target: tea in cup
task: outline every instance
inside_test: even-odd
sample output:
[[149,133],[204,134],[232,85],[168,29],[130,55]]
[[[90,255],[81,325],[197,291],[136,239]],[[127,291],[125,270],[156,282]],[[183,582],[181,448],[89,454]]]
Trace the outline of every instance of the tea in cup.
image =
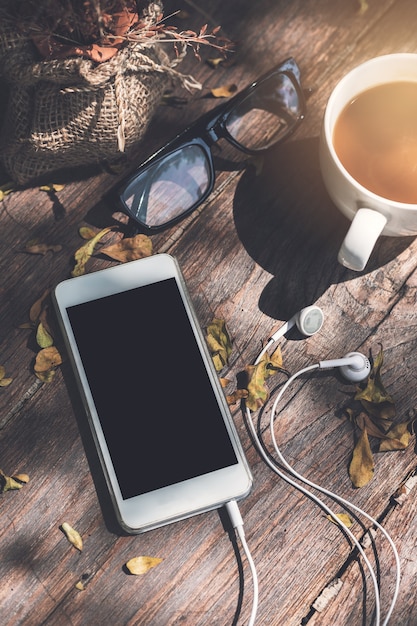
[[417,54],[399,53],[376,57],[360,65],[351,71],[337,84],[328,101],[325,112],[320,140],[320,165],[324,183],[333,202],[352,223],[338,254],[339,263],[358,272],[364,269],[379,235],[404,236],[417,235]]

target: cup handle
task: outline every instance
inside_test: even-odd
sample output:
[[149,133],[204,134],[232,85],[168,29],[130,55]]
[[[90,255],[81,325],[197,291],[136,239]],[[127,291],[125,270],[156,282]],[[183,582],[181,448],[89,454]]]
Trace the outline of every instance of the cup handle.
[[343,242],[339,251],[338,258],[339,263],[350,269],[357,271],[363,270],[366,265],[377,240],[387,222],[387,218],[381,213],[375,210],[364,208],[360,208],[355,214],[348,232]]

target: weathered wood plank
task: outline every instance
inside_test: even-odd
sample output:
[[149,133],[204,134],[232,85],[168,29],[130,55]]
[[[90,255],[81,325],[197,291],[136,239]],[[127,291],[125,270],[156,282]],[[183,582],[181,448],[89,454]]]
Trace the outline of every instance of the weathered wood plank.
[[[253,359],[274,326],[310,302],[317,302],[327,315],[322,333],[302,342],[293,334],[281,342],[285,366],[292,371],[323,358],[337,357],[352,349],[377,352],[382,342],[385,354],[383,374],[388,391],[395,396],[399,420],[416,407],[415,367],[416,242],[411,239],[380,239],[367,270],[359,276],[336,265],[335,256],[348,224],[329,201],[321,180],[317,155],[319,127],[327,98],[336,81],[351,67],[370,56],[400,50],[417,51],[415,36],[416,4],[406,0],[371,2],[368,12],[359,16],[355,2],[245,1],[237,3],[211,2],[209,12],[239,44],[233,65],[214,71],[187,58],[183,66],[204,83],[203,94],[187,95],[188,103],[181,109],[161,108],[139,153],[139,160],[214,103],[206,96],[208,88],[234,81],[240,88],[290,53],[300,62],[305,86],[316,88],[308,102],[308,115],[296,135],[265,159],[261,171],[218,171],[216,191],[202,210],[178,229],[153,237],[155,251],[168,251],[179,258],[202,326],[216,316],[226,319],[235,344],[227,376],[234,379]],[[1,504],[0,617],[3,624],[138,624],[142,626],[246,624],[252,595],[250,575],[244,558],[241,566],[217,511],[136,537],[123,536],[115,527],[67,364],[50,384],[37,386],[31,367],[35,347],[29,331],[17,328],[42,292],[70,274],[73,252],[81,243],[76,228],[84,221],[100,227],[109,225],[114,204],[105,196],[123,175],[104,173],[68,185],[58,194],[60,208],[43,191],[31,189],[14,193],[0,204],[0,329],[1,363],[15,381],[0,393],[0,429],[1,468],[8,473],[27,472],[32,480],[19,492],[3,494]],[[363,576],[356,562],[345,572],[343,589],[323,613],[311,612],[311,605],[348,560],[351,548],[340,532],[314,504],[270,472],[252,446],[240,408],[232,410],[254,474],[254,491],[241,505],[248,540],[260,573],[260,602],[258,624],[299,626],[304,618],[310,625],[350,624],[369,623],[373,605],[369,579],[365,582],[369,597],[364,610]],[[397,487],[416,464],[415,450],[376,455],[376,474],[369,486],[354,491],[346,473],[354,439],[350,424],[339,415],[352,388],[330,373],[301,380],[289,391],[277,420],[277,437],[286,457],[298,470],[377,516],[384,514]],[[417,513],[412,493],[402,506],[392,507],[385,522],[400,547],[404,578],[392,623],[411,626],[415,620],[415,536]],[[163,562],[145,577],[128,576],[123,563],[140,553],[163,558]],[[37,258],[20,252],[27,240],[35,238],[63,245],[62,253]],[[392,557],[383,542],[381,559],[383,612],[392,588]],[[65,520],[82,532],[85,548],[81,554],[69,545],[58,526]],[[91,272],[110,263],[97,258],[88,266]],[[260,422],[267,444],[267,409]],[[202,18],[186,3],[196,26]],[[358,522],[352,529],[359,538],[364,531]],[[85,591],[73,587],[82,578]]]

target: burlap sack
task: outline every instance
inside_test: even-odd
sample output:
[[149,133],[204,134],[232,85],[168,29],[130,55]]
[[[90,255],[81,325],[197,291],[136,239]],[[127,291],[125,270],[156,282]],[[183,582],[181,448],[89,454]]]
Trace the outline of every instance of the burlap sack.
[[31,41],[16,32],[5,20],[0,25],[0,75],[8,82],[10,90],[7,109],[0,133],[0,160],[14,182],[25,185],[57,170],[118,160],[122,154],[134,148],[142,138],[167,85],[167,78],[181,81],[188,87],[192,78],[182,76],[174,68],[178,60],[170,61],[161,44],[144,45],[137,43],[129,43],[107,62],[97,64],[87,59],[74,57],[63,60],[39,61],[39,56]]

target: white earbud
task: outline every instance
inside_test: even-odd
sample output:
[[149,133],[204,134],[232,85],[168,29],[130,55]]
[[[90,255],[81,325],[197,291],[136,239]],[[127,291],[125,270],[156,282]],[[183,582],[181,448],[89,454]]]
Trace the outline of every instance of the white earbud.
[[366,379],[369,375],[371,371],[371,367],[369,359],[359,352],[349,352],[344,358],[338,359],[321,361],[319,364],[319,369],[329,369],[339,367],[343,377],[350,382],[360,382]]
[[276,331],[270,338],[270,340],[275,342],[277,339],[284,335],[295,325],[296,325],[299,331],[305,336],[311,336],[320,330],[323,324],[324,318],[322,310],[318,306],[312,305],[304,308],[296,314],[287,322]]

